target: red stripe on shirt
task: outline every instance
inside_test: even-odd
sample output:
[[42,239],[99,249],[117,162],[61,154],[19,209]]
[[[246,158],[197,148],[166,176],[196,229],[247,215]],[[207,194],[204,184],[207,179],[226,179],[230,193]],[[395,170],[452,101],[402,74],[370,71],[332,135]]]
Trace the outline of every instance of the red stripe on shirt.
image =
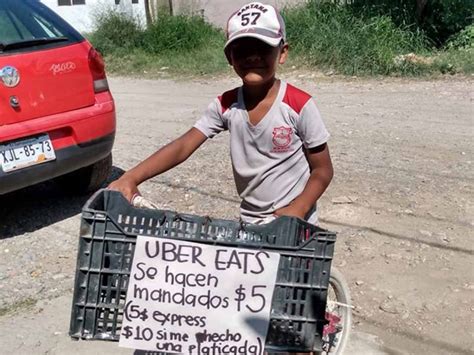
[[238,98],[238,88],[236,88],[226,92],[220,96],[218,98],[220,102],[222,109],[222,113],[223,113],[229,109],[232,105],[233,104],[237,102]]
[[290,106],[293,110],[299,114],[307,102],[311,99],[311,95],[289,84],[287,84],[285,95],[283,99],[283,102]]

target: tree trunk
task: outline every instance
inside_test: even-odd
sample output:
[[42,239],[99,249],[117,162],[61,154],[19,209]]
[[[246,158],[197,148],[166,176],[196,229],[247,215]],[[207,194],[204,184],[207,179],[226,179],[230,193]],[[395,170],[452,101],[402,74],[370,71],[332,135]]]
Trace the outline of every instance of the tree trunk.
[[146,24],[148,28],[152,23],[152,18],[150,10],[150,0],[144,0],[145,12],[146,20]]
[[420,22],[422,20],[425,7],[426,7],[428,0],[416,0],[416,13],[418,22]]

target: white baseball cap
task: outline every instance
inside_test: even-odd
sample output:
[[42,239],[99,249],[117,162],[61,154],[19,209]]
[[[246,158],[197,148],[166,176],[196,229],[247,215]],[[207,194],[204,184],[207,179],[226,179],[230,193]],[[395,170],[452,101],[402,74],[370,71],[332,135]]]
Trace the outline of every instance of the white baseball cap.
[[286,36],[284,20],[279,12],[273,6],[257,2],[253,2],[243,6],[237,11],[231,15],[227,23],[227,41],[225,45],[225,50],[230,43],[237,39],[245,37],[250,37],[258,39],[276,48],[281,41],[286,42]]

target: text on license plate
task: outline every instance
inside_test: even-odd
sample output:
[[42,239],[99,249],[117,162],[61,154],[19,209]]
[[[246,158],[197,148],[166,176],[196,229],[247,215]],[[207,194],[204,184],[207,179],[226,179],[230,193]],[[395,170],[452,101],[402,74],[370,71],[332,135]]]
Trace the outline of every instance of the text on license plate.
[[48,135],[40,135],[42,136],[27,139],[6,144],[0,145],[0,160],[3,171],[8,172],[57,159],[50,139]]

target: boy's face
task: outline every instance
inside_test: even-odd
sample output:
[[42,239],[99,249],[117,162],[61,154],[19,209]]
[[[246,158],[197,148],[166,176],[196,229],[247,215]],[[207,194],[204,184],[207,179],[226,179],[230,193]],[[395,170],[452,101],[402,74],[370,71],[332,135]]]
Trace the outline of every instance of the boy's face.
[[235,40],[229,46],[229,61],[238,75],[243,80],[244,84],[251,85],[260,85],[265,83],[274,78],[278,64],[282,64],[286,61],[288,49],[288,45],[284,44],[277,47],[273,47],[257,39],[248,37]]

